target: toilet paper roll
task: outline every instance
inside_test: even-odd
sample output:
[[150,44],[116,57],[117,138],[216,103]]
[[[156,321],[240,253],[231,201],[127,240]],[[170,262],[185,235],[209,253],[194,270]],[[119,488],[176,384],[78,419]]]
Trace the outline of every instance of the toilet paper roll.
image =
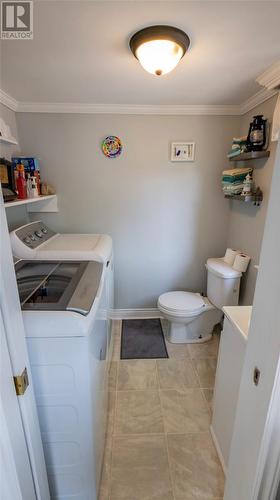
[[223,258],[224,261],[231,266],[233,266],[236,256],[238,255],[239,251],[231,249],[232,248],[227,248],[225,255]]
[[237,271],[242,272],[246,272],[247,268],[251,258],[248,255],[241,253],[236,256],[233,264],[233,268]]

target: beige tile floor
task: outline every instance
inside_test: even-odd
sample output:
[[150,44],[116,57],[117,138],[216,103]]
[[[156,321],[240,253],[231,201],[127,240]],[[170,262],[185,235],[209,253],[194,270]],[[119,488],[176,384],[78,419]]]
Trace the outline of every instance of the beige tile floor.
[[99,500],[219,500],[223,498],[224,476],[209,431],[214,381],[219,341],[219,337],[216,333],[209,343],[190,345],[176,345],[167,343],[169,359],[149,360],[120,360],[121,321],[115,321],[113,326],[114,346],[113,357],[109,377],[109,404],[107,437]]

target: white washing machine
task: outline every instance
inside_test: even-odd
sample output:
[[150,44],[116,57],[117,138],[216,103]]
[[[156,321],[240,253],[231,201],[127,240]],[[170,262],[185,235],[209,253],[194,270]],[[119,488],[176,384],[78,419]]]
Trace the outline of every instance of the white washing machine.
[[108,327],[110,340],[109,345],[109,358],[112,354],[112,347],[111,336],[112,328],[110,316],[110,311],[114,310],[114,269],[112,239],[109,235],[101,234],[64,234],[58,233],[52,230],[41,221],[37,221],[26,224],[9,233],[13,255],[21,259],[50,260],[83,260],[103,262],[106,266],[106,290],[108,305],[109,316]]
[[25,328],[40,425],[50,487],[51,497],[57,500],[97,500],[105,441],[107,409],[108,339],[107,316],[107,302],[105,282],[106,276],[106,267],[102,262],[72,261],[20,261],[15,264],[17,281]]

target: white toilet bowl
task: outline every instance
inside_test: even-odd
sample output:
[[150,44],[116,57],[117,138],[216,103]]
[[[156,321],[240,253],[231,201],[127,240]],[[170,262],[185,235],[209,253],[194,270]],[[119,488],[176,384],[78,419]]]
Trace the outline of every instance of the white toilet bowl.
[[208,341],[211,337],[214,326],[222,319],[222,311],[213,306],[207,297],[203,297],[198,293],[179,291],[163,293],[158,300],[158,307],[165,319],[169,320],[169,326],[167,334],[167,339],[172,343],[195,343]]
[[169,292],[161,295],[158,300],[158,308],[166,319],[169,320],[169,326],[168,341],[175,343],[185,343],[204,342],[210,339],[212,335],[213,328],[221,319],[223,314],[222,311],[223,306],[234,306],[238,304],[240,281],[242,273],[236,270],[221,258],[214,259],[209,258],[206,265],[207,271],[207,297],[204,297],[198,293],[179,291]]

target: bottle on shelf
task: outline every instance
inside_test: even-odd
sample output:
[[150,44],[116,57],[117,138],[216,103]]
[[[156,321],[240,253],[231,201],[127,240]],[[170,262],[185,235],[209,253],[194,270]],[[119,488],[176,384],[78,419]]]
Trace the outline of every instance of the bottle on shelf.
[[31,197],[34,198],[39,196],[38,187],[37,179],[36,176],[31,176]]
[[27,194],[27,198],[31,198],[32,196],[32,183],[31,178],[29,173],[27,173],[26,176],[26,180]]
[[38,169],[37,168],[34,172],[35,179],[36,179],[37,192],[38,194],[36,195],[40,196],[41,194],[41,183],[40,170]]
[[21,164],[20,163],[17,167],[18,175],[17,174],[16,185],[18,194],[18,198],[21,199],[26,199],[27,197],[27,187],[25,177],[24,166]]

